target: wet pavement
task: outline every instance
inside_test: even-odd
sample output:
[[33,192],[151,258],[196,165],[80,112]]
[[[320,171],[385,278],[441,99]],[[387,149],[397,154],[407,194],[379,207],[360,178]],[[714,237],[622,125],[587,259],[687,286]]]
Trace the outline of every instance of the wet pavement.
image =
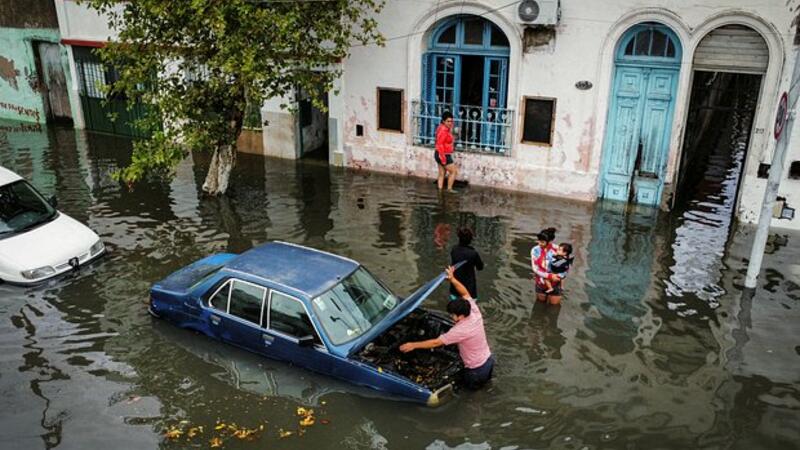
[[[109,255],[78,274],[31,289],[0,285],[0,448],[208,448],[216,436],[225,448],[510,448],[603,449],[632,448],[800,448],[800,234],[777,232],[770,238],[758,289],[751,296],[742,292],[752,229],[730,224],[730,192],[698,197],[673,215],[604,203],[592,204],[471,187],[458,194],[440,197],[431,181],[331,168],[317,161],[292,162],[241,155],[229,198],[211,199],[199,195],[207,162],[199,157],[181,164],[173,182],[146,182],[129,191],[108,176],[126,162],[131,144],[127,140],[51,128],[41,133],[5,131],[0,137],[0,163],[30,179],[45,195],[58,194],[60,210],[93,227],[108,245]],[[477,278],[490,343],[498,361],[490,388],[465,394],[437,410],[381,398],[371,391],[246,353],[151,318],[145,308],[149,285],[188,263],[213,252],[238,252],[275,238],[335,252],[358,260],[403,296],[444,268],[458,225],[471,225],[487,267]],[[548,225],[558,228],[557,241],[572,241],[578,253],[561,308],[534,304],[528,255],[535,233]],[[261,430],[241,440],[217,423]],[[297,407],[314,409],[315,425],[301,428]],[[202,426],[195,436],[165,437],[167,431]],[[427,301],[430,308],[444,309],[447,290]]]

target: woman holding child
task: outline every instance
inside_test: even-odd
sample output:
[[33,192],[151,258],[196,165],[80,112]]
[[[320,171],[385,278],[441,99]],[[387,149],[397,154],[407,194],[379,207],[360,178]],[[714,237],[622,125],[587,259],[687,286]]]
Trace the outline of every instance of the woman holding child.
[[547,228],[537,234],[537,245],[531,249],[531,263],[534,275],[536,297],[538,301],[556,305],[560,304],[562,293],[562,282],[568,271],[572,261],[572,245],[563,243],[557,247],[554,244],[556,228]]

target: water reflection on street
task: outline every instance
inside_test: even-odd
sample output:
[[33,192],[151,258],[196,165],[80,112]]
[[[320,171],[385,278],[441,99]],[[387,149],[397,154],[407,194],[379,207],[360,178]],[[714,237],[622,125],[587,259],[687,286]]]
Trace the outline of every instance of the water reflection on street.
[[[51,128],[42,133],[8,133],[0,139],[0,163],[30,179],[45,195],[58,194],[59,208],[99,232],[111,254],[78,274],[31,289],[0,285],[0,432],[6,448],[131,448],[207,446],[217,420],[267,428],[255,441],[225,440],[226,448],[608,448],[800,448],[800,337],[795,333],[800,319],[800,233],[779,233],[771,236],[760,286],[753,297],[741,293],[752,231],[729,224],[731,202],[703,200],[670,217],[648,208],[628,208],[606,203],[592,204],[471,187],[459,194],[440,197],[431,181],[330,168],[318,161],[294,162],[241,155],[229,197],[214,200],[199,195],[207,160],[196,156],[178,167],[174,182],[147,181],[129,190],[112,180],[109,173],[127,162],[131,143],[117,138]],[[144,308],[149,285],[188,263],[215,251],[239,252],[274,238],[316,247],[357,259],[404,296],[444,268],[459,225],[471,225],[476,231],[475,245],[488,267],[477,275],[489,340],[498,361],[495,378],[488,390],[460,394],[456,400],[436,410],[382,398],[371,391],[247,353],[151,319]],[[534,304],[528,255],[535,233],[548,225],[558,228],[557,241],[573,242],[578,256],[560,309]],[[189,440],[165,440],[163,431],[183,420],[206,427],[203,436]],[[298,431],[297,406],[311,407],[325,421],[281,440],[278,429]],[[444,309],[446,289],[427,302],[430,308]],[[718,222],[697,219],[709,210],[723,219]]]

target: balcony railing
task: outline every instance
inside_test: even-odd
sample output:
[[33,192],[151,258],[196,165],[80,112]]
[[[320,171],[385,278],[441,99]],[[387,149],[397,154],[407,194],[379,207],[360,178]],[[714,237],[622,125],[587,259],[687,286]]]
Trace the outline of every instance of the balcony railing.
[[453,113],[454,121],[455,149],[461,151],[469,151],[505,155],[509,154],[513,137],[514,110],[503,108],[483,108],[479,106],[461,105],[454,105],[443,103],[414,100],[412,104],[413,143],[417,145],[434,147],[435,143],[435,131],[440,122],[441,115],[446,111]]

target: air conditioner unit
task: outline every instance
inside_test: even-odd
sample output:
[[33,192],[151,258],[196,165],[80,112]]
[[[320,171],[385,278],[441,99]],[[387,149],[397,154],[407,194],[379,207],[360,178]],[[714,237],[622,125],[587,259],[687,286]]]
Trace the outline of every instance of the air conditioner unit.
[[560,16],[560,0],[522,0],[519,5],[517,12],[520,23],[524,25],[540,25],[553,26],[558,23]]

